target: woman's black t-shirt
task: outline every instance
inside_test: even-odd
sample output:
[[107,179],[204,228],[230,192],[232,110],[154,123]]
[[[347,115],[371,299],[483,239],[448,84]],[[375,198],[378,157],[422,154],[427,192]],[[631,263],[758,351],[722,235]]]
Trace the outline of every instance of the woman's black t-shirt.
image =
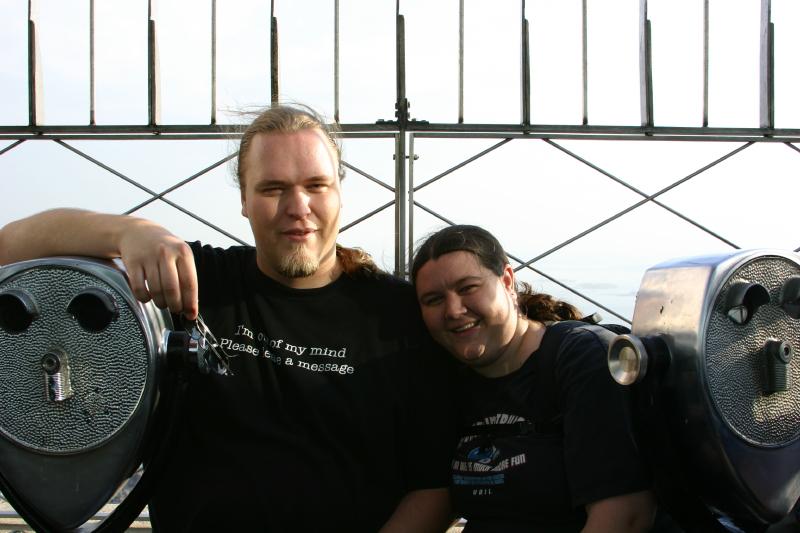
[[[568,331],[552,353],[534,352],[517,371],[499,378],[485,378],[470,370],[463,372],[461,385],[463,405],[462,432],[452,464],[451,490],[456,511],[467,520],[466,533],[523,531],[552,532],[580,531],[586,520],[584,505],[606,498],[647,489],[649,484],[633,435],[626,391],[612,380],[607,367],[605,334],[613,335],[600,328],[579,326]],[[543,420],[539,413],[559,414],[556,420]],[[547,346],[547,336],[557,334],[550,325],[541,344]],[[527,422],[540,425],[534,431]],[[545,397],[547,391],[557,397]]]

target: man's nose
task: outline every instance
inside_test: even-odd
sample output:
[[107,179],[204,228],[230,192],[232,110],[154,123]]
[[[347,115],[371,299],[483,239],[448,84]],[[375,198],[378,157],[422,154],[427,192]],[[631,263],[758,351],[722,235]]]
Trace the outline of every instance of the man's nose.
[[290,189],[286,197],[286,213],[293,218],[303,218],[310,213],[309,204],[310,197],[304,190],[297,188],[293,189]]

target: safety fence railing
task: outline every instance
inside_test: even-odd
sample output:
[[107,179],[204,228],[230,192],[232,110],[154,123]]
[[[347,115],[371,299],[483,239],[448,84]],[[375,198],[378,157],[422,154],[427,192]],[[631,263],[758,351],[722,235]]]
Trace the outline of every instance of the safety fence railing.
[[[405,273],[416,241],[439,223],[472,222],[491,225],[507,245],[518,270],[537,283],[578,299],[584,306],[601,308],[619,320],[630,321],[631,304],[608,303],[602,294],[578,286],[584,277],[605,278],[603,270],[565,273],[547,264],[585,241],[654,206],[673,220],[707,237],[712,249],[752,246],[758,239],[741,239],[721,225],[704,221],[706,212],[672,205],[669,198],[723,167],[730,181],[739,176],[730,166],[755,154],[776,153],[753,146],[782,145],[786,165],[795,164],[800,136],[800,116],[791,79],[792,28],[800,17],[792,3],[780,0],[742,1],[743,23],[732,29],[733,6],[714,0],[701,0],[681,6],[653,0],[613,7],[587,0],[560,3],[559,7],[531,0],[490,8],[463,0],[441,7],[411,0],[386,5],[359,1],[313,2],[301,9],[289,2],[246,2],[235,7],[212,0],[191,3],[142,1],[134,15],[146,23],[129,46],[146,52],[135,68],[146,103],[137,120],[122,122],[103,108],[102,86],[109,59],[101,57],[108,45],[109,5],[93,0],[71,4],[89,38],[78,49],[88,56],[74,66],[84,70],[80,85],[86,92],[75,105],[86,120],[57,123],[45,121],[46,96],[61,89],[48,84],[47,34],[55,31],[47,12],[65,8],[37,0],[13,3],[16,16],[26,18],[24,70],[8,85],[25,88],[26,112],[0,115],[0,170],[13,189],[19,165],[46,165],[47,158],[38,157],[40,143],[47,141],[136,190],[137,198],[118,212],[148,216],[160,203],[221,235],[224,243],[250,243],[245,225],[220,222],[213,210],[187,207],[180,194],[212,175],[216,178],[235,155],[235,139],[243,128],[235,114],[223,118],[226,64],[232,63],[230,22],[259,29],[257,49],[247,51],[260,61],[249,65],[260,77],[261,101],[278,102],[321,79],[326,89],[305,99],[341,123],[350,189],[344,202],[357,204],[343,223],[343,239],[367,240],[365,247],[401,276]],[[475,209],[471,190],[457,186],[475,168],[491,158],[493,169],[482,169],[486,182],[529,183],[522,172],[499,156],[519,145],[547,147],[551,155],[521,164],[538,178],[535,193],[558,190],[559,174],[539,169],[557,154],[574,162],[567,172],[591,171],[594,180],[617,184],[611,190],[630,195],[628,203],[600,213],[565,235],[545,224],[546,239],[532,214],[526,223],[543,247],[525,245],[496,219],[508,213],[487,193],[483,209]],[[143,140],[229,142],[228,149],[179,180],[152,186],[87,148],[91,141],[135,144]],[[654,188],[620,173],[609,164],[584,155],[577,146],[632,143],[658,146],[690,143],[721,146],[691,169]],[[173,56],[178,42],[207,31],[198,70],[206,109],[197,120],[178,122],[162,113],[182,95],[173,91],[175,63],[165,70],[165,58]],[[425,162],[437,158],[430,148],[482,140],[491,144],[428,175]],[[392,119],[359,88],[360,82],[379,83],[379,78],[394,78],[394,87],[380,85],[384,101],[395,103]],[[745,188],[736,215],[724,216],[735,226],[742,217],[758,221],[777,218],[770,207],[748,206]],[[679,61],[697,67],[691,77],[663,51],[691,41],[690,54],[680,54]],[[688,101],[664,81],[675,74],[694,91]],[[732,56],[750,73],[715,79],[715,71],[729,70]],[[558,200],[566,211],[580,204],[578,190],[570,190]],[[737,107],[755,109],[734,128],[726,117]],[[733,31],[752,49],[738,56],[734,41],[719,40]],[[176,25],[176,10],[202,25],[197,30]],[[635,71],[634,77],[618,77],[607,56]],[[43,195],[29,195],[39,209],[59,203]],[[791,197],[796,183],[783,178],[781,196]],[[318,59],[324,54],[326,72],[304,68]],[[364,64],[359,54],[381,53],[381,61]],[[630,273],[625,288],[628,303],[637,279]],[[785,238],[776,245],[797,250],[800,243]],[[585,262],[602,263],[591,246]],[[636,158],[644,149],[636,147],[622,157]],[[663,255],[682,252],[681,246],[668,246]],[[720,98],[725,93],[737,93],[733,104]],[[361,143],[381,150],[347,149]],[[300,32],[309,43],[306,47],[294,36]],[[453,208],[461,204],[473,206],[472,212]],[[614,229],[621,241],[630,232]],[[410,101],[413,97],[417,118],[412,118]],[[758,188],[759,177],[752,176],[751,186]],[[614,55],[606,41],[619,48]],[[442,63],[440,48],[449,54]],[[685,118],[687,107],[696,115]]]

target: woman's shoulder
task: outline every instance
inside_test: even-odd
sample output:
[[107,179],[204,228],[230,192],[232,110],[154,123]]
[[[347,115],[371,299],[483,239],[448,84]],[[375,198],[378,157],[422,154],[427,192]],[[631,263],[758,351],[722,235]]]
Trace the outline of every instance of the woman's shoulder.
[[553,364],[556,377],[566,378],[592,373],[610,376],[607,367],[607,355],[609,344],[618,333],[604,326],[586,323],[579,321],[564,321],[550,325],[545,338],[550,337],[549,341],[553,346]]
[[618,333],[607,327],[576,320],[563,321],[548,323],[546,331],[542,339],[541,347],[553,349],[559,359],[563,353],[570,351],[593,352],[600,350],[605,350],[610,342]]

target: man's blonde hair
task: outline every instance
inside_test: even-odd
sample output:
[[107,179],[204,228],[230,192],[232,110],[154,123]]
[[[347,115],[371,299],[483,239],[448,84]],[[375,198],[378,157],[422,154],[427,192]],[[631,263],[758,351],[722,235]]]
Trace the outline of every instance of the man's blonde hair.
[[333,134],[339,128],[335,125],[328,126],[323,118],[308,106],[297,105],[276,105],[260,112],[247,128],[241,137],[236,164],[236,176],[239,187],[243,185],[245,172],[244,161],[253,139],[257,134],[280,133],[293,133],[305,130],[319,129],[336,155],[337,170],[340,179],[344,179],[344,168],[341,161],[341,146]]

